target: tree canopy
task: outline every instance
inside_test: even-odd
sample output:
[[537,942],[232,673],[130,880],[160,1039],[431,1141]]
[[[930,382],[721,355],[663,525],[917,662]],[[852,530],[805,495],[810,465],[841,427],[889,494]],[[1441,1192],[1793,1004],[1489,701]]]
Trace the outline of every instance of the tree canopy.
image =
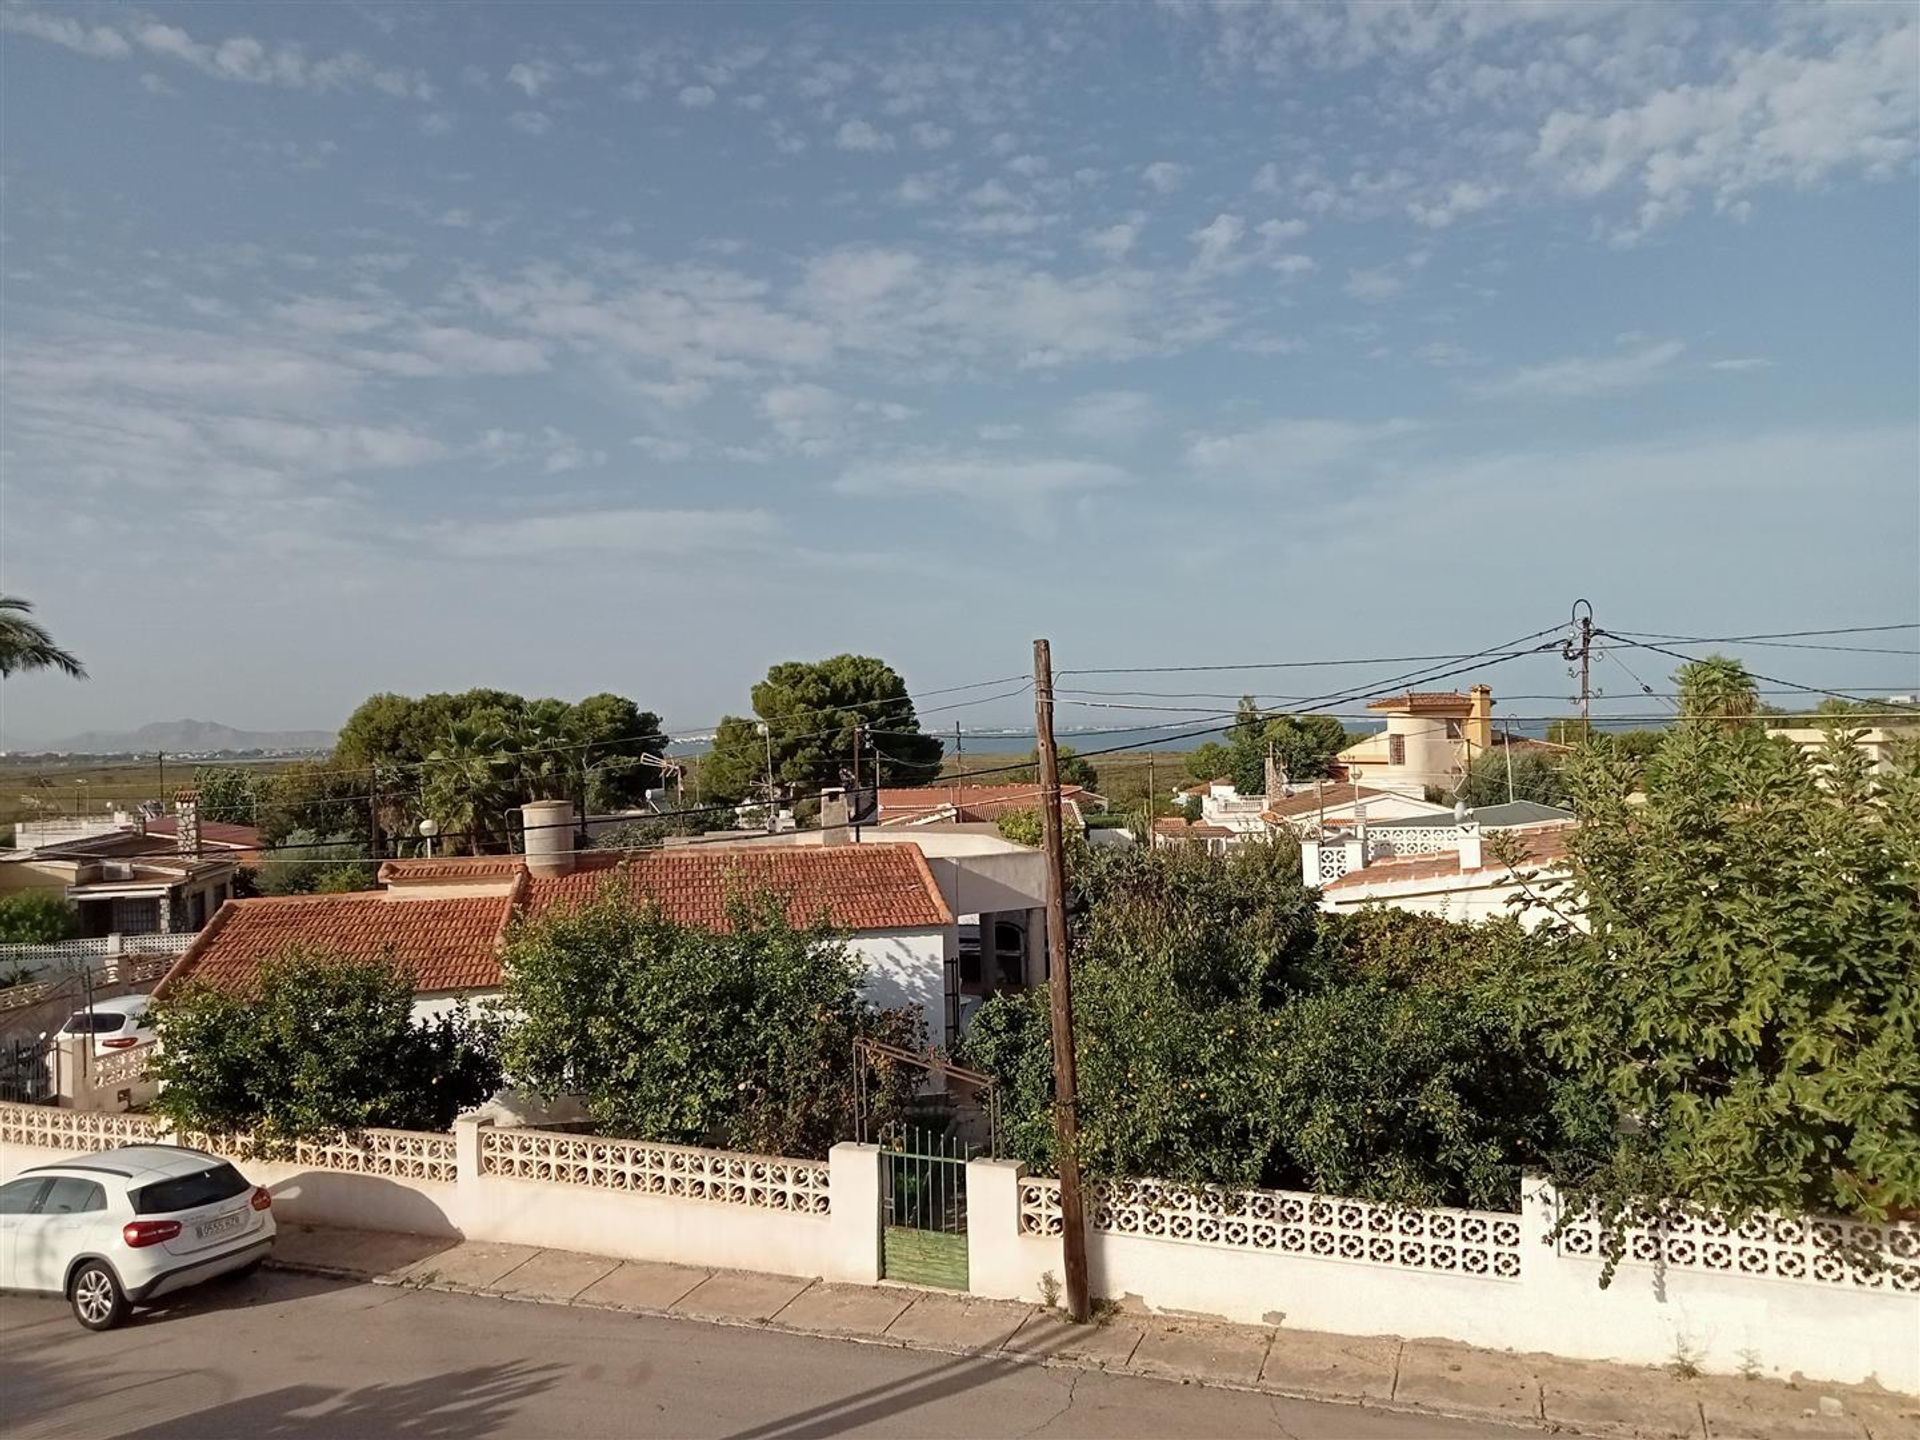
[[[582,907],[555,909],[513,928],[503,953],[508,1007],[518,1018],[508,1040],[506,1067],[519,1083],[544,1096],[577,1094],[604,1134],[659,1141],[711,1145],[775,1155],[820,1156],[851,1132],[855,1082],[853,1042],[862,1036],[916,1049],[922,1016],[907,1011],[877,1011],[860,994],[861,969],[839,936],[820,926],[794,928],[778,897],[742,895],[732,899],[730,930],[724,934],[667,920],[615,882]],[[884,1064],[871,1070],[869,1092],[878,1119],[902,1114],[918,1077]]]
[[1920,750],[1903,746],[1890,773],[1875,775],[1841,721],[1816,760],[1761,729],[1750,681],[1744,694],[1727,663],[1682,669],[1683,714],[1640,773],[1606,744],[1583,748],[1568,768],[1581,827],[1572,840],[1572,878],[1541,890],[1552,923],[1540,932],[1534,1001],[1555,1060],[1606,1092],[1616,1121],[1595,1164],[1571,1178],[1613,1205],[1636,1193],[1666,1196],[1739,1214],[1760,1207],[1883,1218],[1920,1208]]
[[57,891],[29,890],[0,897],[0,944],[49,944],[77,936],[80,930],[78,911],[72,903]]
[[257,987],[250,994],[192,981],[156,1002],[151,1013],[162,1043],[152,1069],[162,1084],[153,1108],[183,1130],[215,1134],[250,1133],[257,1148],[271,1154],[298,1140],[373,1127],[446,1130],[460,1110],[488,1098],[501,1084],[495,1027],[460,1010],[423,1024],[413,1021],[414,985],[403,969],[382,961],[350,961],[319,950],[289,947],[260,965]]
[[1565,806],[1569,798],[1563,757],[1533,749],[1499,747],[1473,755],[1459,798],[1475,808],[1515,801],[1532,801],[1546,805]]
[[1289,781],[1298,784],[1329,775],[1336,756],[1352,739],[1337,718],[1325,715],[1294,715],[1263,712],[1249,695],[1239,701],[1235,720],[1224,741],[1209,741],[1188,754],[1188,770],[1193,779],[1205,781],[1227,775],[1241,794],[1254,795],[1266,793],[1265,765],[1270,744],[1277,764]]
[[[329,769],[351,775],[362,797],[360,815],[363,826],[369,804],[378,803],[379,829],[389,837],[410,833],[419,819],[430,815],[440,826],[449,849],[479,852],[504,848],[509,838],[509,811],[530,799],[569,798],[589,813],[636,807],[659,782],[658,760],[668,743],[658,716],[621,695],[597,694],[573,703],[481,688],[456,694],[376,695],[361,704],[340,731]],[[328,830],[310,813],[298,816],[306,828]]]
[[46,627],[31,618],[33,603],[22,597],[0,594],[0,678],[40,669],[55,669],[72,678],[85,679],[87,675],[83,663],[70,652],[56,645]]
[[[1302,884],[1296,847],[1281,842],[1214,857],[1188,848],[1080,853],[1073,864],[1076,1007],[1083,1162],[1095,1177],[1149,1176],[1235,1185],[1286,1185],[1408,1204],[1512,1205],[1523,1164],[1550,1164],[1590,1126],[1595,1107],[1553,1072],[1538,1039],[1515,1012],[1510,975],[1524,937],[1513,923],[1471,927],[1393,912],[1323,917]],[[1041,1167],[1052,1164],[1051,1047],[1045,989],[995,997],[980,1010],[966,1039],[966,1054],[1001,1082],[1008,1141],[1016,1154]]]
[[856,727],[866,737],[859,762],[864,782],[897,786],[926,784],[939,777],[943,742],[921,732],[915,707],[899,674],[878,658],[845,654],[817,662],[776,663],[751,691],[753,717],[726,716],[720,723],[711,749],[699,767],[702,791],[720,801],[764,798],[770,740],[774,784],[793,797],[806,797],[840,784],[854,769]]

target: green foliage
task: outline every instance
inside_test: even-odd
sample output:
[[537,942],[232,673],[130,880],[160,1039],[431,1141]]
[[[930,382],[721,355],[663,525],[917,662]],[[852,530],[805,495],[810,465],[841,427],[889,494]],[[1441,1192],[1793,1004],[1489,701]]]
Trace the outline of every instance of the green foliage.
[[[1099,793],[1099,773],[1089,759],[1081,755],[1071,746],[1061,745],[1056,748],[1056,765],[1059,779],[1062,786],[1077,785],[1095,793]],[[1038,783],[1040,774],[1040,761],[1037,749],[1028,753],[1020,767],[1005,772],[996,778],[1002,783]]]
[[199,791],[199,813],[203,820],[218,823],[253,826],[259,823],[262,804],[270,802],[274,779],[272,772],[249,766],[203,766],[195,769],[192,785]]
[[996,818],[995,825],[1002,837],[1016,843],[1038,849],[1042,845],[1044,838],[1044,823],[1038,808],[1024,808],[1002,813]]
[[[919,1014],[878,1011],[860,997],[860,968],[838,936],[818,926],[793,928],[776,896],[735,897],[728,934],[672,923],[612,883],[592,902],[516,926],[504,951],[509,1006],[521,1017],[508,1042],[507,1071],[538,1094],[578,1094],[604,1134],[661,1141],[717,1145],[760,1153],[818,1157],[850,1132],[855,1086],[853,1043],[860,1036],[918,1048]],[[891,1064],[875,1068],[868,1086],[877,1119],[904,1115],[917,1077]]]
[[1641,776],[1605,746],[1582,752],[1568,768],[1584,823],[1573,842],[1573,879],[1543,893],[1552,914],[1531,995],[1557,1061],[1606,1091],[1618,1129],[1596,1164],[1563,1177],[1613,1210],[1637,1190],[1742,1215],[1755,1208],[1834,1212],[1875,1219],[1920,1208],[1920,748],[1902,747],[1891,775],[1872,776],[1865,759],[1838,728],[1816,765],[1751,722],[1753,697],[1734,693],[1725,666],[1680,672],[1689,706],[1644,769],[1645,804],[1626,800]]
[[1517,749],[1510,754],[1504,747],[1474,754],[1459,797],[1473,808],[1505,803],[1510,799],[1565,807],[1570,799],[1561,757],[1535,749]]
[[[356,775],[361,794],[383,791],[378,823],[384,836],[411,834],[419,819],[429,815],[440,824],[449,850],[502,850],[509,841],[508,811],[529,800],[566,797],[592,813],[637,806],[660,777],[657,762],[667,742],[658,717],[624,697],[603,692],[573,703],[476,688],[459,694],[436,693],[417,698],[385,693],[368,698],[348,720],[337,741],[331,764]],[[422,797],[416,808],[402,798],[417,787]],[[358,810],[362,827],[367,821],[367,801]]]
[[1675,675],[1682,721],[1714,721],[1726,726],[1750,726],[1762,710],[1753,680],[1740,661],[1716,655],[1684,664]]
[[325,838],[306,831],[290,831],[281,846],[258,869],[254,882],[257,893],[272,897],[371,888],[375,866],[361,858],[365,850],[344,836]]
[[261,965],[256,992],[248,994],[191,982],[155,1003],[152,1014],[162,1045],[153,1067],[163,1086],[153,1107],[180,1129],[214,1134],[250,1133],[262,1153],[276,1153],[294,1141],[373,1127],[446,1130],[459,1111],[492,1095],[501,1080],[495,1027],[460,1010],[427,1024],[412,1022],[413,984],[406,972],[381,961],[351,961],[292,946]]
[[28,890],[0,898],[0,944],[50,944],[78,936],[80,926],[77,908],[55,891]]
[[1274,714],[1260,710],[1250,695],[1239,702],[1235,721],[1224,742],[1211,741],[1190,752],[1187,765],[1192,778],[1204,781],[1226,776],[1243,796],[1266,793],[1265,765],[1270,745],[1276,762],[1290,783],[1298,784],[1328,775],[1337,755],[1351,740],[1343,725],[1333,716]]
[[770,737],[775,784],[799,797],[841,784],[841,771],[853,771],[855,726],[864,726],[862,775],[870,781],[877,756],[880,784],[917,786],[938,778],[943,749],[940,739],[922,733],[903,679],[881,659],[842,654],[820,662],[777,663],[751,691],[753,713],[770,731],[763,738],[754,719],[732,716],[724,718],[700,770],[703,789],[717,800],[736,801],[764,795]]
[[38,669],[56,669],[72,678],[87,679],[86,670],[77,657],[53,643],[50,631],[30,617],[34,605],[22,597],[0,594],[0,678]]
[[[1473,928],[1389,911],[1349,918],[1319,916],[1299,877],[1296,847],[1249,846],[1223,858],[1188,849],[1089,853],[1074,866],[1076,1011],[1084,1163],[1094,1177],[1151,1176],[1200,1182],[1297,1186],[1400,1203],[1513,1205],[1522,1168],[1592,1144],[1594,1103],[1547,1065],[1538,1037],[1517,1019],[1510,977],[1524,939],[1512,924]],[[1046,992],[999,995],[981,1008],[965,1041],[967,1057],[1000,1080],[1008,1146],[1037,1167],[1052,1164],[1051,1051]]]
[[258,823],[265,843],[276,847],[297,833],[365,836],[368,832],[368,776],[347,773],[328,764],[308,761],[288,766],[263,779]]

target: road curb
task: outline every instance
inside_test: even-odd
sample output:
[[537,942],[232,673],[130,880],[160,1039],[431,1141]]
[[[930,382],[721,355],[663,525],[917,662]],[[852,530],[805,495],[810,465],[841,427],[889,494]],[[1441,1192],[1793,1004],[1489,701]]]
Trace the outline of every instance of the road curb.
[[1004,1342],[993,1348],[957,1348],[928,1342],[807,1327],[780,1322],[776,1315],[763,1320],[694,1314],[655,1307],[604,1304],[576,1298],[565,1300],[519,1294],[509,1289],[435,1281],[422,1282],[303,1261],[287,1261],[274,1257],[265,1266],[279,1272],[355,1281],[406,1290],[432,1291],[531,1305],[549,1305],[740,1329],[769,1331],[808,1338],[1058,1370],[1104,1373],[1166,1384],[1186,1385],[1381,1412],[1495,1424],[1521,1432],[1633,1437],[1641,1433],[1629,1427],[1576,1429],[1559,1421],[1519,1418],[1480,1411],[1378,1401],[1295,1388],[1244,1383],[1194,1375],[1169,1375],[1104,1364],[1096,1360],[1007,1350]]

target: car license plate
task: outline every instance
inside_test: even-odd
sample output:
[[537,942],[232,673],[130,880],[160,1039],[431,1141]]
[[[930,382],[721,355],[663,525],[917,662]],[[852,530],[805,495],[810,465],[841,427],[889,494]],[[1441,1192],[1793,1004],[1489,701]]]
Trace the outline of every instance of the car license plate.
[[241,1228],[244,1219],[240,1213],[234,1213],[199,1224],[196,1229],[197,1238],[204,1240],[211,1239],[236,1232]]

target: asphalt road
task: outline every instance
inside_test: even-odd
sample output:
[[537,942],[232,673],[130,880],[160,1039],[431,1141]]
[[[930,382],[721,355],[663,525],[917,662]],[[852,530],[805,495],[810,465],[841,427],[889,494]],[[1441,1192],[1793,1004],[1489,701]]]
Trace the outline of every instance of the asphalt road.
[[340,1282],[271,1272],[205,1287],[106,1335],[81,1331],[61,1301],[0,1295],[0,1434],[9,1437],[261,1437],[402,1436],[433,1440],[476,1440],[480,1437],[728,1437],[732,1440],[792,1440],[825,1435],[1130,1437],[1277,1436],[1309,1440],[1393,1440],[1397,1437],[1515,1437],[1515,1430],[1116,1375],[936,1354],[685,1321]]

